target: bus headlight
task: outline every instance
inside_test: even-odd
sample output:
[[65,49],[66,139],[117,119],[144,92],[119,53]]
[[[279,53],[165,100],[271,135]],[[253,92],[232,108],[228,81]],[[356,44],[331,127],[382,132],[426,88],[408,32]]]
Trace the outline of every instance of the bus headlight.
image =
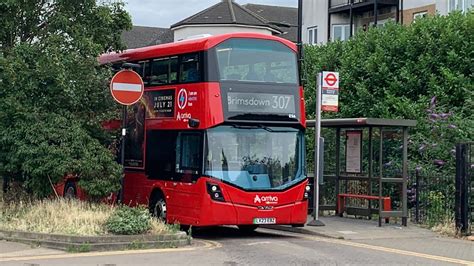
[[207,191],[210,196],[210,197],[212,200],[224,202],[225,200],[223,196],[223,194],[219,186],[216,184],[207,183]]
[[306,185],[303,198],[305,200],[307,200],[309,197],[311,189],[311,186],[307,185]]

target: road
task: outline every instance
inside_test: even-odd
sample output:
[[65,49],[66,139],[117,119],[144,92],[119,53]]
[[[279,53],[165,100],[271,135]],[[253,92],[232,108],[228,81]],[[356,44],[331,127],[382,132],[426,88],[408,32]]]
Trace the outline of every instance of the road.
[[69,265],[165,265],[303,265],[338,265],[342,264],[361,265],[450,265],[474,264],[473,262],[463,260],[451,259],[447,257],[435,256],[398,249],[382,247],[366,243],[288,233],[264,229],[258,229],[255,233],[243,234],[235,228],[229,227],[219,227],[199,230],[193,233],[194,243],[191,247],[176,249],[150,250],[139,250],[93,253],[43,255],[31,257],[0,258],[0,265]]

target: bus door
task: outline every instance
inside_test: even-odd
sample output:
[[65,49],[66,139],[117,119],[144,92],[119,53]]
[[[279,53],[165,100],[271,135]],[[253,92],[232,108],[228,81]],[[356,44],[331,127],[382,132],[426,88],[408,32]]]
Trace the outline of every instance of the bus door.
[[176,179],[174,192],[174,196],[178,201],[179,209],[179,216],[184,217],[192,217],[197,218],[199,215],[200,198],[202,194],[198,187],[197,182],[202,170],[202,164],[203,160],[202,156],[203,152],[203,132],[192,131],[190,132],[179,132],[176,144],[176,167],[175,171]]

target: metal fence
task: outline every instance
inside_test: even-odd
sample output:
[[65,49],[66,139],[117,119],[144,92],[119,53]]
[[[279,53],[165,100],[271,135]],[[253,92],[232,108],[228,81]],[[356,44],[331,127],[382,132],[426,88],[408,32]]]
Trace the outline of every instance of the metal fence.
[[474,222],[474,143],[463,143],[457,145],[456,152],[456,169],[448,172],[436,172],[434,171],[429,174],[425,174],[414,171],[408,185],[408,200],[411,220],[414,222],[431,226],[444,222],[449,222],[454,221],[458,232],[463,235],[467,235],[472,233],[472,226]]
[[424,224],[431,226],[435,225],[441,222],[450,222],[454,217],[454,213],[455,201],[454,197],[455,189],[455,175],[446,175],[442,173],[437,173],[425,174],[417,172],[414,172],[408,185],[408,205],[412,222]]
[[467,235],[472,233],[472,226],[474,223],[474,172],[474,153],[473,149],[474,143],[459,143],[456,147],[456,176],[455,187],[456,191],[455,196],[455,219],[456,227],[461,235]]
[[374,0],[331,0],[330,5],[331,8],[336,7],[348,5],[350,5],[352,1],[352,4],[366,3],[374,3]]

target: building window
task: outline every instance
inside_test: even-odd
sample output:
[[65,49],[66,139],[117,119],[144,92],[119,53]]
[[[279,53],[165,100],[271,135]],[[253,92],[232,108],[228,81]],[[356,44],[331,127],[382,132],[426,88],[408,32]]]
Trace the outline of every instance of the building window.
[[334,41],[339,40],[344,41],[349,39],[350,35],[350,26],[347,24],[343,25],[333,25],[333,36],[332,40]]
[[418,12],[413,14],[413,20],[419,19],[420,18],[427,17],[428,15],[427,11],[422,11],[424,12]]
[[308,43],[314,45],[318,43],[317,37],[318,33],[318,31],[317,27],[310,27],[312,28],[308,28]]
[[465,12],[474,6],[474,0],[449,0],[448,3],[448,12],[450,12],[458,10],[464,12]]
[[[393,21],[393,19],[391,18],[386,18],[388,19],[378,20],[377,23],[377,27],[381,27],[386,26],[384,25],[390,21]],[[369,26],[373,27],[374,26],[374,22],[372,21],[370,21],[369,24]]]

